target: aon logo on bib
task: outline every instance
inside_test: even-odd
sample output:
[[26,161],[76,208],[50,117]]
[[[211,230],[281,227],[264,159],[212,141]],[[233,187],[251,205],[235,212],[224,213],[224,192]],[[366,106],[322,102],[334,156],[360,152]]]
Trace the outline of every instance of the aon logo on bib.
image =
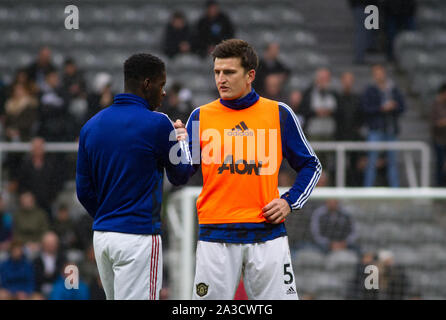
[[223,163],[218,169],[218,174],[221,174],[227,170],[231,174],[246,174],[250,175],[254,174],[256,175],[260,175],[260,170],[262,166],[262,162],[257,163],[256,165],[255,161],[250,161],[249,164],[246,160],[242,159],[235,161],[234,160],[232,155],[228,155],[225,159]]

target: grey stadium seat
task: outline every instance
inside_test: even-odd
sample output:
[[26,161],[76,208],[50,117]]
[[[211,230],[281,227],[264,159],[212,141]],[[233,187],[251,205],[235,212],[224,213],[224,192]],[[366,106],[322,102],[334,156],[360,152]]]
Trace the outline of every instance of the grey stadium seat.
[[330,252],[326,258],[326,266],[327,270],[331,271],[338,270],[347,270],[353,272],[356,266],[359,261],[357,254],[355,252],[348,250],[342,250],[340,251],[336,251]]
[[304,248],[294,252],[293,262],[293,266],[296,273],[304,272],[306,270],[320,269],[324,268],[325,262],[325,256],[317,250],[308,248]]

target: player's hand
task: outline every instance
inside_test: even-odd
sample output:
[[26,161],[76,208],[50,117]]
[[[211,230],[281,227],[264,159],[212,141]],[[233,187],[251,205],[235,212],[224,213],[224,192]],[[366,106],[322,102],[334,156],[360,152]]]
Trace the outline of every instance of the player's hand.
[[176,131],[177,139],[177,141],[186,140],[187,136],[187,130],[185,129],[185,125],[183,124],[181,120],[177,119],[175,123],[174,122],[174,127]]
[[277,199],[274,199],[269,203],[262,209],[263,213],[263,215],[269,222],[273,224],[277,224],[279,223],[287,217],[291,211],[290,207],[287,201],[283,199],[279,198],[275,198]]

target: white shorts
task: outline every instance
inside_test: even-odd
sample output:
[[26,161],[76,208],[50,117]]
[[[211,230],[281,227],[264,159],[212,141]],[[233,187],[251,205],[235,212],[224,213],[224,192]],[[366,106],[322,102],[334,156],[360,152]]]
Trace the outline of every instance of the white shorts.
[[162,248],[160,235],[142,235],[111,232],[94,231],[93,241],[95,256],[101,280],[106,296],[107,300],[158,300],[162,284]]
[[249,299],[262,300],[297,300],[298,296],[295,283],[288,242],[288,237],[284,236],[266,242],[246,244],[218,243],[214,242],[198,241],[196,255],[196,269],[193,292],[193,300],[207,299],[212,300],[232,300],[234,296],[241,277],[243,278],[245,289]]

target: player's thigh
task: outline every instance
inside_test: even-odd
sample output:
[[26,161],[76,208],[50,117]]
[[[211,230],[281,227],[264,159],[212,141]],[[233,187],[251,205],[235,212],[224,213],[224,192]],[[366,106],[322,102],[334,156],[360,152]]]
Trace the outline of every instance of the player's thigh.
[[196,267],[192,299],[198,299],[218,300],[217,299],[229,300],[233,299],[240,278],[242,265],[242,244],[233,244],[198,241],[196,253]]
[[245,263],[244,276],[244,282],[246,291],[250,299],[263,300],[277,299],[278,300],[294,300],[298,298],[295,282],[295,278],[292,266],[288,242],[288,238],[285,236],[268,241],[250,245]]
[[114,274],[112,266],[112,262],[108,255],[108,250],[107,246],[108,242],[108,237],[107,232],[94,231],[93,240],[93,245],[95,257],[96,262],[101,281],[107,300],[114,300]]
[[126,234],[118,236],[113,256],[113,269],[115,277],[114,285],[115,299],[120,300],[154,300],[159,299],[159,292],[162,286],[162,252],[161,237],[158,235],[130,235]]

